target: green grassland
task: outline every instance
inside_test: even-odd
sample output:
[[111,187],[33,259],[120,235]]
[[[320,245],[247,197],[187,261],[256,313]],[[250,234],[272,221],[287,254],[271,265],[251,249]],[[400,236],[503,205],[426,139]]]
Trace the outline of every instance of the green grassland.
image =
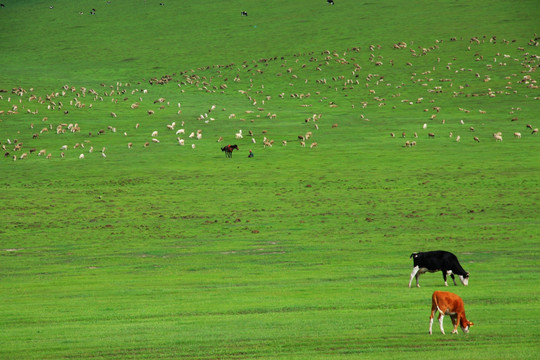
[[[0,359],[175,359],[416,359],[420,358],[535,359],[538,353],[539,317],[540,135],[533,131],[539,127],[538,42],[540,8],[537,1],[385,1],[369,2],[337,0],[334,6],[321,1],[166,1],[55,1],[6,1],[0,11],[0,103],[0,142],[8,154],[0,159]],[[453,251],[471,276],[469,286],[444,286],[440,273],[420,276],[421,288],[408,289],[412,252],[439,249]],[[436,290],[452,290],[464,299],[468,318],[475,323],[469,334],[450,335],[451,320],[446,317],[446,335],[428,333],[431,293]],[[220,149],[226,143],[240,146],[228,160]],[[297,137],[310,134],[303,147]],[[492,134],[502,132],[503,141],[496,141]]]

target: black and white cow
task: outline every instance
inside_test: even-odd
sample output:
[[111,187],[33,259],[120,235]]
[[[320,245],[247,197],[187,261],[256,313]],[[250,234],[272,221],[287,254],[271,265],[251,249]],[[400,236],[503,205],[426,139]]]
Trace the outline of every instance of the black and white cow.
[[416,279],[416,286],[420,288],[419,281],[419,275],[428,272],[433,272],[442,271],[445,284],[445,286],[448,286],[447,281],[447,275],[450,275],[455,285],[457,285],[454,274],[458,275],[462,284],[466,286],[468,285],[469,273],[464,270],[460,264],[456,256],[452,253],[439,250],[440,251],[420,252],[411,254],[410,258],[413,258],[414,266],[410,278],[409,287],[410,289],[414,276]]

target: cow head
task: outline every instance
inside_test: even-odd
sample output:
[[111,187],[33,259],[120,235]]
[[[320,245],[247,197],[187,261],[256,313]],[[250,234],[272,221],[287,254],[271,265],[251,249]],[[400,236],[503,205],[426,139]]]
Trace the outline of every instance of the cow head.
[[470,328],[470,327],[474,325],[473,322],[471,322],[467,320],[466,320],[462,322],[461,326],[462,330],[464,333],[468,333]]
[[462,275],[459,276],[461,282],[464,286],[468,286],[469,274],[470,273],[466,273],[464,276]]

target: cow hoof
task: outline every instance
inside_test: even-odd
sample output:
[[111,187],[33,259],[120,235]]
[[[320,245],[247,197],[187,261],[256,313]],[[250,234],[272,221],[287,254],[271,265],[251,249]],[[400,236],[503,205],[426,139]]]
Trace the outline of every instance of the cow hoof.
[[420,285],[418,284],[415,286],[418,288],[420,288]]

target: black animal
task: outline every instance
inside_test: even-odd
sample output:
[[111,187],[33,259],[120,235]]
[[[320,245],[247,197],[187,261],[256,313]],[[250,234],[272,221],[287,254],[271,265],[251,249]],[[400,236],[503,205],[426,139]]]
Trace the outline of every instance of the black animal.
[[241,16],[248,16],[248,13],[246,11],[242,11],[241,14]]
[[236,144],[234,145],[230,145],[230,144],[220,149],[225,153],[225,154],[227,158],[232,158],[232,153],[234,149],[239,150],[238,146]]
[[331,5],[334,5],[334,1],[332,0],[327,0],[327,3]]
[[6,5],[2,3],[1,2],[0,7],[4,8],[5,6]]
[[462,284],[466,286],[468,285],[469,273],[463,269],[455,255],[449,252],[438,250],[440,251],[420,252],[411,254],[410,258],[413,258],[414,266],[410,278],[409,287],[410,289],[414,276],[416,279],[416,286],[420,288],[419,281],[419,275],[428,272],[433,272],[442,271],[445,284],[445,286],[448,286],[447,281],[447,275],[449,274],[456,285],[454,274],[458,275]]

